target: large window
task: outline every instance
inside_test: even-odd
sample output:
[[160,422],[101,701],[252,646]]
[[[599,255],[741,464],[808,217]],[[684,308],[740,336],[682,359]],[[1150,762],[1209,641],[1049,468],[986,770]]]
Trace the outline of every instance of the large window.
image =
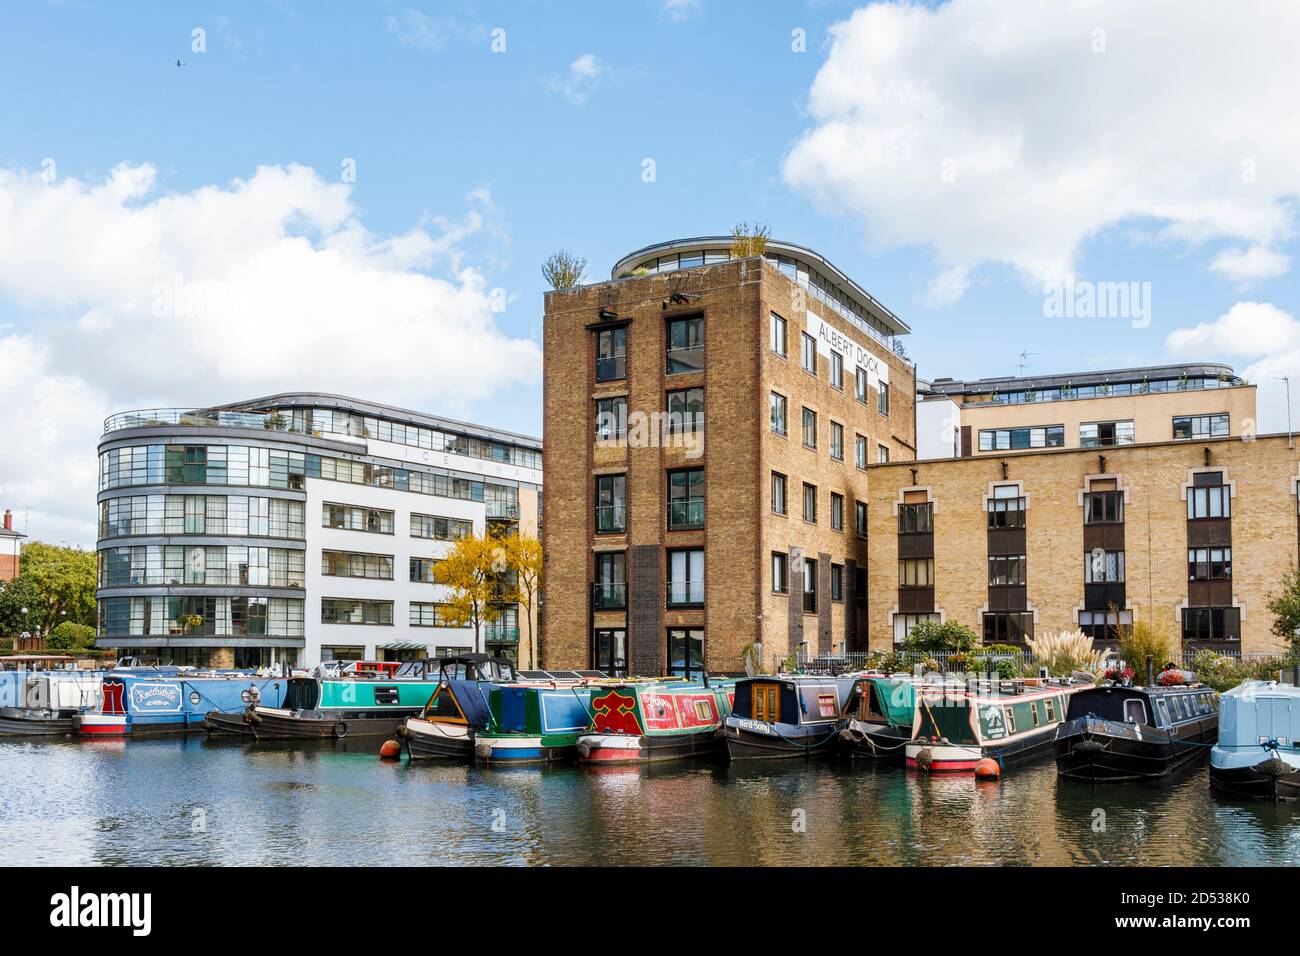
[[805,558],[804,563],[804,572],[802,585],[803,593],[803,611],[807,613],[816,613],[817,609],[817,560]]
[[436,602],[425,602],[411,601],[408,607],[408,624],[413,627],[425,627],[450,628],[463,626],[455,622],[451,609],[448,605]]
[[772,352],[783,357],[787,356],[787,324],[786,319],[772,311],[770,327],[770,348]]
[[1086,492],[1084,501],[1085,511],[1085,524],[1092,525],[1096,524],[1119,523],[1124,520],[1123,511],[1123,493],[1118,491]]
[[703,605],[705,599],[704,582],[704,551],[700,549],[668,551],[668,606],[674,607]]
[[1064,425],[1051,425],[1040,427],[1029,427],[994,429],[981,429],[979,433],[979,450],[983,452],[988,451],[1027,449],[1031,448],[1064,447]]
[[413,583],[426,583],[433,584],[437,583],[435,570],[438,560],[433,558],[410,557],[408,563],[408,571],[409,581]]
[[921,503],[901,504],[898,508],[898,534],[928,534],[933,532],[933,502],[923,502]]
[[1027,584],[1026,575],[1026,557],[1022,555],[995,555],[988,558],[988,582],[990,586],[1022,586]]
[[627,422],[627,397],[616,397],[596,399],[595,435],[598,441],[608,441],[625,438]]
[[855,466],[860,469],[866,469],[868,462],[868,442],[866,437],[861,435],[855,435]]
[[817,375],[817,365],[816,361],[817,353],[816,340],[806,333],[801,333],[801,362],[803,370],[813,375]]
[[626,379],[626,327],[600,330],[596,333],[596,381],[601,382]]
[[888,416],[890,409],[890,401],[889,386],[887,382],[881,381],[878,387],[878,397],[877,410],[883,416]]
[[595,572],[594,595],[596,610],[618,610],[626,607],[626,554],[622,552],[602,552],[595,555]]
[[1023,643],[1034,634],[1032,612],[999,612],[983,614],[983,636],[985,644],[1000,643]]
[[682,470],[668,472],[668,491],[669,503],[668,526],[669,530],[701,528],[704,523],[705,495],[705,474],[703,468]]
[[390,555],[323,550],[322,555],[322,565],[321,572],[323,576],[348,577],[393,580],[394,557]]
[[1233,607],[1191,607],[1183,609],[1183,629],[1182,638],[1184,642],[1199,641],[1240,641],[1240,609]]
[[305,575],[305,552],[295,549],[235,546],[174,545],[139,545],[102,549],[97,554],[97,580],[99,588],[148,585],[189,585],[303,587]]
[[1125,579],[1125,551],[1107,551],[1098,549],[1084,554],[1084,579],[1086,584],[1111,583],[1123,583]]
[[1208,580],[1226,580],[1232,577],[1232,556],[1230,547],[1215,547],[1213,548],[1188,548],[1188,578],[1195,581]]
[[858,365],[855,369],[855,398],[865,405],[868,401],[869,382],[867,370]]
[[326,598],[321,601],[322,623],[341,624],[393,625],[393,602],[350,598]]
[[695,388],[668,391],[667,396],[668,426],[670,434],[682,434],[700,431],[704,426],[704,388]]
[[816,486],[804,482],[803,487],[803,520],[815,523],[817,520],[817,490]]
[[811,449],[816,449],[817,445],[817,413],[805,406],[802,410],[802,441],[804,446]]
[[782,552],[772,552],[771,557],[771,567],[772,589],[774,593],[787,594],[789,590],[788,569],[788,556]]
[[777,472],[771,472],[771,510],[776,514],[784,515],[788,514],[787,493],[787,479],[785,475]]
[[840,423],[832,421],[830,424],[830,454],[832,459],[840,461],[844,460],[844,431],[843,427]]
[[1080,443],[1083,448],[1128,445],[1134,444],[1134,422],[1130,420],[1086,423],[1080,425]]
[[1079,611],[1079,629],[1087,636],[1094,640],[1115,642],[1119,640],[1119,628],[1132,625],[1132,611]]
[[1230,423],[1229,414],[1220,414],[1193,416],[1178,416],[1173,418],[1173,437],[1177,440],[1197,440],[1230,436]]
[[596,477],[596,530],[597,534],[622,533],[626,531],[626,475],[604,475]]
[[690,678],[704,675],[704,630],[697,628],[674,628],[668,630],[668,670],[670,675]]
[[859,537],[867,537],[867,506],[865,502],[859,501],[855,501],[855,524],[856,532]]
[[1231,517],[1231,500],[1230,487],[1223,483],[1222,472],[1201,472],[1194,476],[1193,486],[1187,490],[1187,518],[1191,520],[1226,518]]
[[410,537],[435,540],[454,541],[473,534],[473,525],[471,520],[413,513],[410,516]]
[[625,676],[627,672],[626,631],[621,628],[616,629],[596,629],[593,636],[593,662],[594,668],[611,676]]
[[834,602],[842,602],[844,599],[844,567],[839,564],[831,564],[831,600]]
[[305,531],[305,506],[303,501],[239,495],[142,495],[113,498],[100,503],[98,537],[103,538],[140,535],[162,535],[201,534],[235,536],[257,536],[303,539]]
[[905,559],[899,561],[899,587],[932,587],[934,583],[934,567],[932,558],[923,558],[921,559]]
[[839,531],[843,531],[844,519],[844,496],[838,493],[832,492],[830,497],[831,505],[831,511],[830,518],[832,530]]
[[841,390],[843,389],[843,374],[844,366],[842,353],[832,350],[830,352],[830,383],[832,387]]
[[995,486],[993,496],[988,502],[988,527],[992,529],[1005,528],[1020,528],[1025,527],[1024,498],[1019,495],[1017,485]]
[[895,644],[902,644],[918,624],[929,621],[940,623],[940,616],[936,613],[921,613],[917,614],[893,614],[893,635]]
[[[258,597],[139,596],[101,599],[98,603],[98,625],[101,636],[273,636],[302,637],[304,633],[304,601],[300,599]],[[193,617],[198,617],[201,623],[193,624]]]
[[386,510],[343,504],[324,502],[323,507],[322,523],[324,527],[387,534],[394,534],[394,512]]
[[770,396],[770,412],[771,430],[776,434],[783,436],[787,435],[787,401],[785,397],[773,391]]
[[667,330],[667,375],[701,371],[704,363],[704,319],[700,317],[669,319]]

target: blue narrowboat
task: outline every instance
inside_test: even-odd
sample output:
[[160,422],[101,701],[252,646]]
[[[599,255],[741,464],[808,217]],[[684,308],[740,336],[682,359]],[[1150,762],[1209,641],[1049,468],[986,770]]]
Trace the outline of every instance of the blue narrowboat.
[[489,764],[517,764],[542,763],[576,758],[578,740],[591,724],[591,700],[593,685],[584,680],[557,681],[542,685],[525,683],[493,687],[488,696],[489,718],[487,727],[475,734],[474,752],[477,758]]
[[236,713],[255,703],[278,706],[283,700],[288,681],[282,677],[265,677],[243,672],[196,672],[172,669],[142,669],[132,672],[111,671],[104,675],[100,706],[72,717],[73,731],[82,736],[111,736],[195,732],[204,731],[206,715],[211,712]]
[[[100,701],[102,675],[100,671],[61,669],[50,670],[32,669],[0,670],[0,735],[65,735],[72,732],[72,717],[84,710],[98,708]],[[32,657],[32,661],[49,661],[52,657]]]
[[1230,794],[1265,799],[1300,800],[1300,688],[1273,681],[1249,681],[1220,695],[1218,744],[1211,750],[1210,779],[1214,789]]
[[424,758],[473,759],[475,734],[486,728],[491,716],[488,701],[489,692],[495,685],[515,682],[514,665],[508,660],[483,654],[469,654],[441,659],[438,673],[439,683],[420,713],[407,718],[397,729],[411,759]]
[[855,683],[855,677],[821,677],[792,675],[743,678],[736,682],[732,712],[723,722],[722,733],[731,760],[755,758],[798,757],[825,751],[834,745],[842,722],[841,714]]

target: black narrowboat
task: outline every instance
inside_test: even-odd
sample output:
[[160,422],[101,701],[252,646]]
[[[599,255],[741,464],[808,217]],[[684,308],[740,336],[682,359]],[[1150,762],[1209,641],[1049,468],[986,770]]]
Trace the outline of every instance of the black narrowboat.
[[827,751],[837,742],[841,721],[840,714],[854,681],[852,677],[764,676],[737,680],[732,713],[724,720],[721,731],[731,759],[801,757]]
[[1205,756],[1218,738],[1218,711],[1215,691],[1199,684],[1167,686],[1131,687],[1106,683],[1071,695],[1066,719],[1057,730],[1056,758],[1059,775],[1096,782],[1160,778],[1195,758]]

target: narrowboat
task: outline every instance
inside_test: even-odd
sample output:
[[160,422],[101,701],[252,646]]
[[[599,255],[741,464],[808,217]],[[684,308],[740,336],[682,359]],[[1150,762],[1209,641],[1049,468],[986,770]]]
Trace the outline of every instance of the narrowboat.
[[577,747],[579,761],[595,765],[644,763],[679,759],[713,753],[719,744],[718,730],[731,709],[735,682],[706,680],[702,683],[661,682],[651,683],[629,682],[603,686],[590,698],[591,722],[589,732],[578,738]]
[[399,738],[404,741],[410,758],[473,758],[475,732],[486,728],[490,715],[486,696],[493,685],[514,682],[515,672],[511,661],[482,654],[469,654],[440,660],[439,684],[419,714],[408,718],[398,727]]
[[1206,752],[1218,738],[1218,709],[1214,691],[1199,684],[1169,686],[1134,687],[1105,684],[1077,691],[1070,696],[1065,720],[1057,730],[1055,748],[1058,773],[1067,777],[1091,781],[1119,781],[1162,777]]
[[72,718],[83,710],[99,708],[102,683],[102,672],[74,670],[6,670],[0,673],[0,736],[19,735],[66,735],[72,733]]
[[488,726],[475,734],[474,750],[476,758],[489,764],[533,764],[572,759],[576,757],[578,738],[586,733],[591,723],[590,701],[594,691],[601,689],[583,677],[572,680],[557,680],[545,683],[524,683],[492,687],[488,695],[489,716]]
[[[393,736],[406,718],[420,713],[439,683],[437,664],[435,660],[405,662],[395,669],[378,672],[361,668],[340,671],[332,677],[320,666],[310,676],[295,676],[287,680],[282,700],[273,704],[249,703],[241,713],[216,710],[206,714],[209,732],[245,734],[258,739],[330,738],[341,739],[350,736]],[[386,673],[391,676],[372,676],[377,673]]]
[[905,744],[912,739],[916,695],[914,678],[907,676],[868,675],[855,680],[841,714],[840,744],[842,750],[851,756],[903,762]]
[[778,758],[806,756],[829,750],[838,738],[842,712],[855,681],[855,677],[819,677],[790,675],[743,678],[735,682],[733,711],[723,722],[722,734],[731,760],[759,758]]
[[1249,681],[1222,694],[1219,700],[1218,744],[1211,751],[1209,776],[1213,788],[1226,794],[1272,800],[1300,800],[1300,688],[1273,681]]
[[110,671],[103,677],[99,706],[75,715],[72,719],[74,732],[81,736],[110,736],[197,732],[205,730],[210,713],[237,715],[245,708],[261,702],[278,705],[284,697],[289,681],[282,677],[268,677],[242,672],[193,672],[185,670],[171,672],[144,669],[133,672]]
[[905,745],[905,766],[932,772],[974,772],[981,760],[992,759],[1002,770],[1053,754],[1057,729],[1067,713],[1069,695],[1080,686],[1062,679],[1027,679],[1007,681],[944,681],[917,685],[911,741]]

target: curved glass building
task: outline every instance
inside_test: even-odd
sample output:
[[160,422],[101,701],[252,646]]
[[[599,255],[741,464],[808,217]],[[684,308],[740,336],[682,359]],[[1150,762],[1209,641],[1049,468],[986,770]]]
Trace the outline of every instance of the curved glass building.
[[[459,536],[491,527],[539,534],[541,478],[541,440],[341,396],[318,393],[289,393],[203,409],[158,409],[120,413],[107,419],[99,446],[97,644],[127,654],[206,666],[251,666],[287,662],[308,666],[330,659],[408,659],[473,648],[473,629],[451,626],[446,611],[446,589],[433,582],[433,566]],[[515,657],[521,632],[518,606],[502,602],[497,620],[483,627],[482,649]]]

